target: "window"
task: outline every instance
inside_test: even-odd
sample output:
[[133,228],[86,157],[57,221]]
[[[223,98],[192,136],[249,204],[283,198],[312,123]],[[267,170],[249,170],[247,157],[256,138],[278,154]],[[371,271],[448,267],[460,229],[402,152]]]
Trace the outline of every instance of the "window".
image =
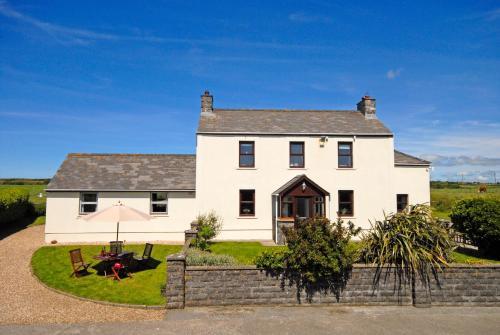
[[98,198],[97,193],[82,192],[81,194],[80,192],[80,211],[79,209],[80,214],[84,214],[91,213],[95,212],[97,210],[97,206]]
[[339,190],[338,193],[338,212],[339,216],[353,216],[354,214],[354,208],[353,191],[351,190]]
[[304,142],[290,142],[290,167],[293,168],[304,168],[305,164],[304,155]]
[[167,214],[168,212],[168,201],[167,192],[152,192],[151,195],[151,201],[150,212],[153,214]]
[[240,207],[239,212],[240,216],[254,216],[255,214],[255,190],[240,190]]
[[404,210],[408,205],[408,194],[397,194],[397,212],[400,212]]
[[255,165],[255,143],[252,141],[240,141],[239,144],[239,167],[254,167]]
[[338,167],[341,168],[352,168],[353,166],[352,147],[352,143],[350,142],[339,142],[338,145]]
[[293,210],[294,198],[291,196],[286,196],[282,198],[282,200],[281,217],[293,217],[294,215],[294,208]]
[[319,196],[315,196],[317,197],[314,197],[314,215],[324,217],[324,198]]

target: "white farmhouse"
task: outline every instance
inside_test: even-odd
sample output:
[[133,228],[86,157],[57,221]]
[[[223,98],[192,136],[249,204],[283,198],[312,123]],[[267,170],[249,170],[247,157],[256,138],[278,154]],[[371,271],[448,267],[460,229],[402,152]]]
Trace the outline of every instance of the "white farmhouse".
[[129,241],[182,241],[191,221],[200,213],[213,210],[223,218],[223,228],[218,240],[270,240],[281,241],[281,226],[291,224],[295,217],[309,217],[320,215],[333,219],[340,216],[365,229],[370,227],[369,220],[380,219],[383,214],[400,210],[408,204],[430,203],[429,162],[394,150],[394,134],[377,118],[375,100],[365,95],[357,105],[357,110],[283,110],[219,109],[213,107],[213,97],[206,91],[201,98],[201,112],[197,134],[196,155],[142,154],[69,154],[47,187],[47,215],[45,233],[45,241],[74,242],[110,241],[115,237],[116,224],[91,222],[82,219],[87,214],[111,206],[119,201],[126,205],[151,214],[153,219],[146,222],[123,222],[120,226],[120,238]]

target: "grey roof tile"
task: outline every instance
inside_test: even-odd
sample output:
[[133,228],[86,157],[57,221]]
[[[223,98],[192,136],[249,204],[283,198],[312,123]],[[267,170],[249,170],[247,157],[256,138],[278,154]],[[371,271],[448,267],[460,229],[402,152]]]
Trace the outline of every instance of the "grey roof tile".
[[196,162],[195,155],[159,154],[69,154],[48,185],[46,190],[118,190],[122,191],[157,190],[195,190]]
[[394,157],[395,165],[419,165],[428,166],[432,163],[431,162],[412,156],[396,150],[394,150]]
[[378,119],[367,119],[360,111],[320,110],[263,110],[241,109],[214,109],[213,113],[202,113],[199,120],[198,133],[227,133],[280,134],[333,134],[360,135],[364,134],[369,135],[392,135],[391,131]]

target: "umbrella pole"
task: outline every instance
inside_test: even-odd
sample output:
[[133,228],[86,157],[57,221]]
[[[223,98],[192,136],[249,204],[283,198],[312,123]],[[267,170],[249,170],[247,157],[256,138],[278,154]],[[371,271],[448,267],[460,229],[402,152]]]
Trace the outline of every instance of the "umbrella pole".
[[117,228],[116,237],[116,241],[118,241],[119,227],[119,221],[117,221]]

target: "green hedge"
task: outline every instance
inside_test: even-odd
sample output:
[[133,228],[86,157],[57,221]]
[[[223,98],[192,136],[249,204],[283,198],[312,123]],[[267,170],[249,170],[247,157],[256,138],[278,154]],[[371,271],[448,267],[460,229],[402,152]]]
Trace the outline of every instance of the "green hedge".
[[473,198],[475,199],[465,199],[456,203],[452,210],[450,217],[453,223],[453,228],[466,235],[466,237],[479,247],[479,250],[490,256],[500,258],[500,201],[495,199]]
[[29,201],[29,192],[25,190],[15,189],[2,189],[0,192],[0,226],[7,223],[17,220],[29,214],[33,214],[33,205]]

